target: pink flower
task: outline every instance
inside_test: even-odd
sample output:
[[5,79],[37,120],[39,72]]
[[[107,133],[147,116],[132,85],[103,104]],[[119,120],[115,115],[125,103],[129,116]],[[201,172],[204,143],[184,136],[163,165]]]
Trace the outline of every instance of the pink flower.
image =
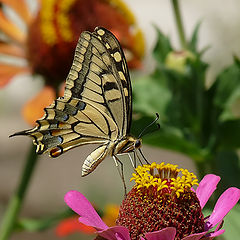
[[[95,228],[98,235],[108,240],[131,240],[130,235],[128,230],[126,227],[120,226],[109,227],[104,223],[100,217],[96,212],[88,200],[79,192],[74,190],[68,192],[65,196],[65,201],[70,208],[78,214],[80,215],[79,221],[84,224]],[[226,190],[219,198],[217,202],[211,215],[205,221],[205,231],[200,233],[192,234],[183,238],[183,240],[208,240],[220,235],[226,231],[224,229],[220,229],[222,225],[223,219],[238,201],[240,198],[240,189],[233,187]],[[209,174],[204,177],[196,190],[196,194],[199,200],[201,208],[203,208],[212,194],[215,190],[217,185],[220,180],[220,177],[212,174]],[[144,238],[140,237],[143,240],[145,239],[150,240],[174,240],[176,233],[176,229],[173,227],[167,227],[159,231],[152,232],[146,233]],[[216,229],[214,231],[210,231],[215,227],[216,225]]]

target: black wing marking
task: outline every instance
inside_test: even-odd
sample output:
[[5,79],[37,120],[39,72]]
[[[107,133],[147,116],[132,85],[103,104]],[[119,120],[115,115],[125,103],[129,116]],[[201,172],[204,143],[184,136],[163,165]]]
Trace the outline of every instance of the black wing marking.
[[116,37],[108,30],[102,27],[97,27],[94,32],[99,39],[104,43],[109,53],[110,53],[114,60],[117,71],[118,76],[121,81],[122,86],[125,97],[126,108],[127,118],[128,119],[126,133],[124,134],[128,134],[130,131],[131,122],[132,118],[132,92],[130,76],[125,56],[120,44]]

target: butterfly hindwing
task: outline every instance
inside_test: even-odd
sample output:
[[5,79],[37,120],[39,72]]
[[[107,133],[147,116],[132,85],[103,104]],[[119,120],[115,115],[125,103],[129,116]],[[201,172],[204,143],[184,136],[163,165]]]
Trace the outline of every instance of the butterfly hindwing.
[[[73,100],[69,102],[65,102],[64,99],[57,99],[47,108],[45,108],[45,116],[41,119],[37,121],[38,125],[36,128],[27,131],[24,133],[34,138],[34,142],[37,146],[37,151],[39,154],[49,151],[52,157],[56,157],[71,148],[90,143],[105,143],[109,141],[109,136],[116,140],[118,133],[116,125],[109,116],[90,104],[91,103],[86,103],[81,100]],[[98,120],[95,119],[97,115]]]

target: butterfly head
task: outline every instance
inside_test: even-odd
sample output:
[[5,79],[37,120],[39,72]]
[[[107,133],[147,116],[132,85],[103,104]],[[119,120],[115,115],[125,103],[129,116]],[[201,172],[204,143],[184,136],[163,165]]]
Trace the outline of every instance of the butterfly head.
[[136,138],[132,136],[126,136],[118,142],[115,149],[115,153],[117,154],[124,153],[128,153],[134,151],[135,149],[139,149],[142,145],[142,140],[140,138]]
[[134,144],[134,148],[137,149],[141,147],[142,145],[142,140],[139,138],[135,140]]

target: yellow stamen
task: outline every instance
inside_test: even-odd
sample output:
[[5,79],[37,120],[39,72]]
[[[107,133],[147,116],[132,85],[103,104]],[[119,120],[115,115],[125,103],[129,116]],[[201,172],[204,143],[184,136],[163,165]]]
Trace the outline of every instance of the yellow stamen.
[[[53,45],[57,43],[58,39],[58,35],[65,41],[67,42],[72,41],[73,37],[73,34],[70,28],[71,23],[68,14],[69,16],[69,11],[72,6],[75,2],[77,0],[42,0],[42,6],[40,15],[41,19],[41,26],[40,26],[43,38],[43,39],[47,44],[52,46]],[[58,29],[58,33],[57,32]]]
[[70,23],[71,25],[69,18],[68,13],[70,9],[75,2],[77,0],[62,0],[60,3],[59,7],[59,11],[60,11],[58,15],[57,16],[57,21],[60,33],[63,40],[67,42],[72,41],[73,37],[73,34],[71,30],[70,29]]
[[[169,189],[172,195],[175,194],[179,198],[181,194],[190,190],[193,185],[198,185],[198,181],[195,174],[191,173],[186,169],[179,169],[177,165],[169,164],[162,163],[158,164],[154,162],[150,165],[139,166],[135,169],[136,173],[133,173],[132,177],[130,181],[134,180],[136,184],[137,189],[141,189],[144,188],[148,189],[151,187],[157,187],[157,192],[165,188]],[[180,172],[182,176],[178,176]]]
[[50,45],[54,45],[56,43],[57,39],[56,29],[55,28],[53,22],[54,16],[53,11],[54,13],[54,7],[56,0],[43,0],[42,2],[42,6],[40,14],[41,20],[41,26],[40,26],[43,39],[46,43]]
[[136,21],[133,13],[132,13],[124,2],[120,0],[107,0],[108,3],[114,6],[122,13],[129,24],[135,24]]

